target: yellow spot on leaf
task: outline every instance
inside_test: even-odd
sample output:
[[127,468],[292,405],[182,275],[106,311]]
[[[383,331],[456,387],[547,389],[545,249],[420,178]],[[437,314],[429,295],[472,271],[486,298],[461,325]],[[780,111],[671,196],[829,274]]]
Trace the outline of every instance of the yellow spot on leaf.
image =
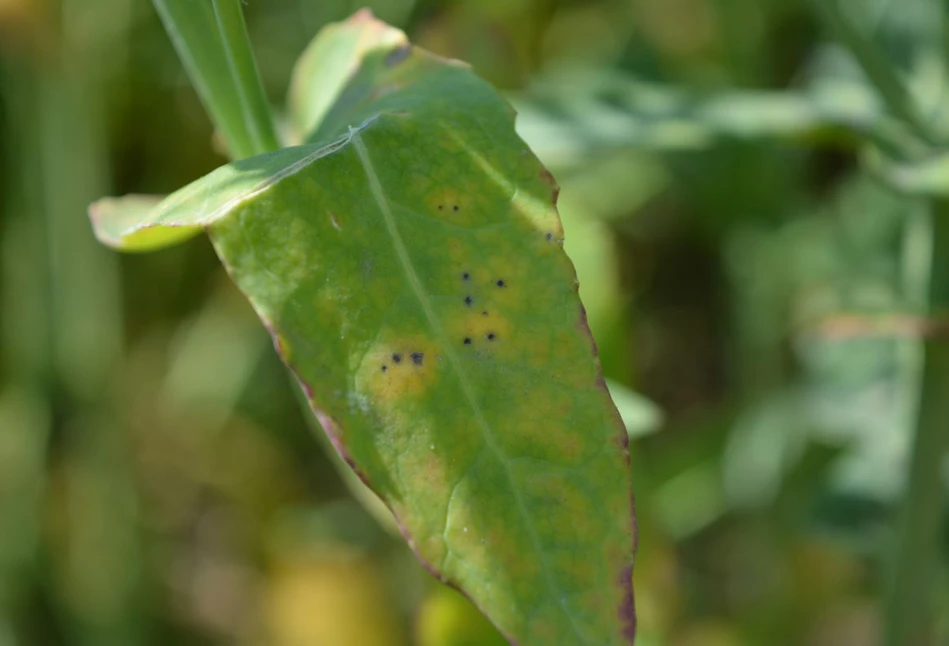
[[377,407],[385,411],[407,398],[415,398],[427,392],[438,368],[439,356],[436,345],[423,337],[405,338],[382,342],[375,345],[364,355],[356,377],[356,388]]
[[442,186],[431,188],[425,200],[425,205],[432,216],[460,226],[471,226],[479,223],[480,214],[470,192],[463,192],[451,187]]

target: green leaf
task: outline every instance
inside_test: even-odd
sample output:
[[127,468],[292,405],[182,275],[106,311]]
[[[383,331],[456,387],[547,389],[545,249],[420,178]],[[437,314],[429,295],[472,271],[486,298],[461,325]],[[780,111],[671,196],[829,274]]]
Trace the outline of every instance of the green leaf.
[[313,409],[339,452],[391,509],[412,548],[438,578],[464,591],[511,641],[524,645],[631,644],[634,631],[631,573],[634,541],[627,434],[606,389],[578,295],[574,270],[562,248],[562,228],[554,205],[556,189],[549,175],[515,133],[511,108],[468,68],[402,44],[369,49],[318,130],[317,142],[230,164],[178,192],[132,226],[112,227],[101,219],[94,222],[103,240],[121,240],[155,227],[206,227],[219,256],[272,334],[276,348],[300,382]]
[[919,159],[904,161],[890,157],[878,148],[868,148],[862,156],[868,171],[878,177],[898,191],[912,195],[945,197],[949,195],[949,153],[937,151]]
[[708,95],[686,91],[679,87],[654,83],[623,73],[580,67],[562,67],[540,77],[514,101],[520,115],[518,130],[547,163],[565,165],[599,163],[607,152],[619,148],[657,152],[704,150],[722,141],[774,139],[805,143],[826,141],[851,146],[866,139],[890,142],[916,141],[908,127],[887,114],[874,88],[859,79],[819,79],[800,89],[773,91],[732,89]]
[[408,44],[406,37],[401,31],[373,18],[371,13],[364,9],[347,21],[328,25],[309,45],[296,64],[288,96],[289,113],[293,139],[297,144],[314,137],[318,128],[353,74],[357,71],[364,56],[373,49],[381,47]]

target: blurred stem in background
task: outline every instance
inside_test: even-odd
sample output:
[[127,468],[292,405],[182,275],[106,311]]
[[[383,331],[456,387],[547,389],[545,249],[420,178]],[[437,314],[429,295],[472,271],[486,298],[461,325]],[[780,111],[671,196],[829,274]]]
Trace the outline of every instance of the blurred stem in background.
[[[24,533],[23,562],[43,565],[47,578],[28,567],[12,584],[19,589],[10,595],[27,610],[19,616],[33,620],[13,626],[13,635],[23,643],[44,643],[59,631],[73,636],[78,644],[100,645],[139,644],[141,586],[135,494],[129,476],[125,444],[109,398],[110,380],[124,346],[117,258],[103,251],[89,232],[85,211],[87,203],[109,186],[108,148],[105,130],[104,66],[90,60],[108,60],[122,70],[126,63],[118,36],[126,34],[131,10],[128,0],[112,0],[98,4],[93,12],[81,0],[63,0],[49,8],[59,29],[28,38],[29,54],[17,60],[14,72],[6,76],[7,94],[18,99],[8,127],[14,144],[9,165],[19,177],[22,194],[14,204],[20,225],[5,252],[12,256],[6,270],[13,279],[9,312],[31,309],[29,324],[8,329],[10,347],[16,349],[10,386],[24,394],[27,413],[13,419],[3,430],[22,435],[23,446],[36,446],[29,464],[38,471],[13,483],[13,492],[22,486],[21,512],[12,511],[22,524],[0,519],[5,530]],[[48,620],[46,613],[63,618],[62,623]]]
[[[943,469],[949,449],[949,340],[942,320],[949,308],[949,203],[945,199],[932,199],[929,211],[928,286],[922,308],[927,321],[919,326],[922,342],[921,376],[915,420],[907,430],[913,433],[907,479],[887,568],[888,584],[885,597],[885,645],[890,646],[930,646],[935,643],[939,613],[939,584],[945,573],[941,539],[946,500]],[[939,140],[890,60],[843,15],[837,0],[812,0],[815,11],[836,37],[852,54],[892,114],[906,123],[920,140],[931,145]],[[901,153],[910,156],[914,152],[911,141]]]
[[66,631],[88,646],[131,645],[140,643],[143,587],[136,491],[130,476],[127,445],[110,398],[112,375],[124,349],[118,259],[102,250],[88,230],[85,204],[111,185],[106,128],[106,66],[91,62],[107,60],[121,72],[127,68],[126,44],[122,40],[132,15],[129,0],[102,1],[92,11],[83,0],[62,0],[60,7],[60,41],[56,57],[38,73],[42,196],[50,270],[50,311],[56,383],[53,393],[54,448],[51,467],[60,472],[62,490],[51,489],[48,503],[63,510],[63,526],[51,531],[53,577],[59,579],[54,604],[63,606]]
[[946,500],[943,464],[949,451],[949,329],[945,318],[949,311],[949,201],[933,200],[929,218],[930,253],[926,313],[930,318],[921,328],[926,336],[923,344],[922,375],[907,482],[889,567],[889,584],[886,601],[886,646],[928,646],[936,643],[936,624],[939,613],[939,583],[944,581],[946,566],[942,558],[941,531],[944,526]]
[[4,205],[10,214],[0,240],[2,280],[0,311],[18,313],[17,317],[3,317],[2,341],[5,351],[3,391],[0,395],[0,525],[5,539],[0,546],[0,640],[13,643],[29,634],[29,615],[36,612],[37,596],[32,571],[38,568],[42,516],[40,510],[46,494],[46,469],[52,425],[52,393],[53,373],[51,350],[50,287],[46,223],[38,203],[40,191],[32,180],[39,154],[27,144],[38,136],[38,129],[30,118],[35,106],[36,84],[24,65],[10,64],[0,70],[0,83],[4,94],[14,98],[5,105],[4,164],[15,177],[18,189],[3,194]]

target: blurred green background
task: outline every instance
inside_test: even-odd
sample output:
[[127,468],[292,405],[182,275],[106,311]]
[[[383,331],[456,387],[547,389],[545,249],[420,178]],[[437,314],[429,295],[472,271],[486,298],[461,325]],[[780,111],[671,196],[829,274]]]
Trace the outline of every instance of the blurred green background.
[[[505,92],[520,111],[518,129],[559,179],[567,240],[607,375],[630,426],[640,538],[635,577],[640,646],[871,646],[882,643],[883,566],[901,491],[920,382],[920,345],[905,322],[927,296],[929,232],[926,201],[894,194],[858,164],[858,134],[882,112],[878,98],[799,0],[250,0],[244,8],[265,85],[279,113],[293,63],[320,25],[346,17],[365,4],[425,48],[467,61]],[[193,644],[490,646],[504,643],[459,595],[436,586],[390,529],[365,510],[300,408],[262,327],[202,239],[154,254],[122,257],[96,244],[86,217],[86,204],[105,194],[167,193],[225,162],[210,125],[148,0],[0,0],[0,646]],[[937,1],[850,2],[851,17],[909,77],[922,110],[937,116],[947,86],[942,54],[943,5]],[[944,561],[939,571],[942,643],[949,643],[949,592]]]

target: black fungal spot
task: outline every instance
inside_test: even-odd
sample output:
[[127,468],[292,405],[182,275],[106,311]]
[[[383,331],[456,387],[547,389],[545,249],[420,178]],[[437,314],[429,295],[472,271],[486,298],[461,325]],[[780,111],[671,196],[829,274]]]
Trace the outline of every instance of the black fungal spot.
[[487,317],[489,314],[489,312],[487,311],[483,311],[482,314],[482,316]]
[[459,210],[459,206],[458,205],[454,205],[453,207],[453,211],[456,212],[460,211]]
[[413,352],[411,355],[412,360],[415,365],[422,365],[423,363],[424,354],[420,352]]
[[392,359],[396,364],[400,363],[402,359],[402,355],[397,353],[396,353],[392,355]]
[[444,207],[442,204],[439,204],[437,208],[438,208],[439,211],[442,211]]
[[471,345],[472,341],[473,340],[469,337],[466,337],[464,340],[464,344],[467,345]]
[[387,365],[383,365],[381,366],[381,370],[383,373],[387,372],[388,368],[388,366]]
[[473,300],[471,296],[470,295],[465,297],[465,304],[470,307],[473,304]]
[[497,287],[501,288],[505,287],[505,281],[503,280],[497,280],[496,283]]
[[553,233],[548,232],[546,235],[546,238],[548,242],[552,241],[554,237]]
[[494,333],[489,333],[486,338],[490,341],[491,341],[495,340],[496,336]]
[[463,280],[467,281],[471,277],[469,272],[464,272],[462,275]]

